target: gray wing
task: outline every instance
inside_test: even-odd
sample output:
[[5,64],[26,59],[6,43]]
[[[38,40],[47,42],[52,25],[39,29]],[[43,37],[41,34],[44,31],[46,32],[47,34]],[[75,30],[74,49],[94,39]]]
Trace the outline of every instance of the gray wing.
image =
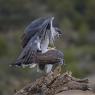
[[43,24],[43,22],[47,20],[53,18],[49,16],[50,17],[42,17],[37,19],[33,21],[26,27],[25,31],[27,32],[31,30],[32,28],[36,28]]
[[[27,43],[27,44],[23,49],[20,55],[17,59],[15,64],[12,65],[20,66],[24,64],[25,65],[26,65],[30,64],[35,63],[35,57],[36,59],[35,54],[37,53],[38,47],[37,43],[34,41],[37,40],[37,36],[41,36],[44,37],[43,33],[44,34],[45,34],[46,28],[45,29],[44,27],[48,26],[46,25],[48,24],[44,24],[43,26],[43,29],[41,29],[41,31],[36,33],[33,37],[31,37]],[[40,33],[43,32],[42,34]]]
[[22,36],[22,47],[24,48],[32,37],[41,29],[39,28],[34,28],[36,29],[31,29],[31,31],[29,32],[25,32]]
[[[43,31],[42,31],[44,29],[45,30],[47,28],[47,29],[50,28],[50,20],[51,20],[51,17],[38,18],[40,19],[34,20],[33,22],[28,25],[28,27],[26,28],[24,33],[22,37],[22,47],[24,48],[27,44],[29,40],[30,40],[34,35],[37,34],[37,33],[41,35]],[[39,33],[38,32],[39,32]],[[40,33],[41,33],[41,34]]]
[[21,66],[35,63],[35,59],[36,57],[35,56],[37,52],[37,43],[33,42],[35,43],[30,43],[33,41],[31,40],[30,40],[25,48],[24,47],[21,53],[17,59],[15,64],[11,64],[14,66]]

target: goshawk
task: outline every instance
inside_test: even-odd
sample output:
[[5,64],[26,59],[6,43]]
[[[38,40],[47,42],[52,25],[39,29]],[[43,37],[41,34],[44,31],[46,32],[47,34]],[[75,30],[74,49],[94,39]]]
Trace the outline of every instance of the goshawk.
[[[47,69],[45,70],[47,73],[51,71],[52,67],[51,63],[48,63],[44,65],[38,64],[41,62],[37,61],[36,57],[37,59],[38,54],[42,54],[41,55],[46,53],[48,52],[48,48],[49,44],[53,44],[54,41],[56,37],[60,37],[58,36],[62,33],[61,31],[58,27],[54,27],[53,23],[54,17],[42,17],[44,18],[40,18],[36,20],[32,21],[33,22],[29,24],[26,28],[24,33],[22,37],[22,47],[23,47],[22,51],[20,55],[17,59],[15,64],[12,65],[21,66],[28,66],[26,65],[33,67],[37,65],[38,65],[39,69],[41,69],[41,70],[45,68]],[[49,58],[50,55],[46,55],[49,56],[46,58]],[[38,60],[40,57],[39,55],[39,57]]]

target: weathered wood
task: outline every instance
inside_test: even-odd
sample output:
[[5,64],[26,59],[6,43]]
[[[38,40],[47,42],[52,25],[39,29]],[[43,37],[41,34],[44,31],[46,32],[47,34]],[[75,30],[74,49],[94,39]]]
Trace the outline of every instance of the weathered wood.
[[88,80],[86,79],[78,79],[71,76],[71,73],[65,73],[61,75],[57,74],[57,75],[55,74],[59,72],[54,71],[54,73],[51,73],[46,76],[44,76],[39,79],[38,79],[35,81],[29,84],[20,90],[16,93],[13,95],[54,95],[60,92],[70,90],[82,90],[86,91],[84,90],[89,90],[88,84]]

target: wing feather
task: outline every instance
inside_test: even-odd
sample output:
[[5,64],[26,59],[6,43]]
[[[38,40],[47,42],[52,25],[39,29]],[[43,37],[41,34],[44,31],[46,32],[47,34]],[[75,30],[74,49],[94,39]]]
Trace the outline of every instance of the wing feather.
[[50,17],[43,17],[45,18],[40,18],[36,20],[35,19],[32,23],[31,22],[25,30],[24,34],[22,36],[22,47],[24,48],[27,44],[30,39],[37,33],[43,34],[43,30],[45,29],[45,31],[47,27],[48,29],[48,25],[50,22]]
[[25,32],[24,33],[22,36],[22,47],[24,48],[32,37],[38,32],[39,32],[40,28],[34,28],[36,29],[31,29],[31,31]]
[[[44,22],[42,21],[43,22],[39,29],[37,28],[34,29],[33,27],[32,31],[26,31],[23,37],[23,47],[24,47],[20,55],[17,59],[16,61],[16,65],[19,64],[19,65],[23,64],[27,64],[31,63],[32,64],[35,58],[35,53],[37,53],[37,48],[38,50],[37,43],[35,43],[35,39],[36,41],[38,36],[42,38],[39,39],[44,40],[46,33],[46,28],[47,30],[49,23],[50,25],[50,19],[46,19]],[[33,26],[32,27],[36,26],[36,24]]]
[[33,21],[27,26],[25,30],[26,32],[32,30],[30,29],[36,28],[43,24],[44,20],[45,22],[46,20],[52,18],[49,16],[47,17],[41,17]]
[[21,65],[19,66],[27,65],[35,63],[34,56],[35,58],[35,51],[32,51],[30,48],[29,50],[26,54],[24,53],[25,54],[24,57],[20,58],[17,59],[15,64],[13,65]]

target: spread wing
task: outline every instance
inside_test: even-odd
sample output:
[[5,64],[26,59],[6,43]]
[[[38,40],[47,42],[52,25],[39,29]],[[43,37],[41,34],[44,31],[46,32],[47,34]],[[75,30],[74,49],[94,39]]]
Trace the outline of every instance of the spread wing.
[[39,32],[40,29],[38,28],[34,28],[36,29],[31,29],[31,31],[25,32],[24,33],[22,36],[22,47],[24,48],[32,37],[38,32]]
[[[47,30],[45,29],[50,28],[50,19],[52,18],[48,17],[43,17],[45,18],[40,18],[36,20],[35,19],[32,23],[31,22],[25,30],[24,34],[22,36],[22,47],[24,48],[27,44],[30,39],[36,34],[40,34],[41,36],[43,34],[43,30]],[[39,32],[40,33],[38,33],[38,32]]]
[[31,30],[32,28],[36,28],[43,24],[43,22],[49,19],[51,19],[51,17],[43,17],[39,18],[33,21],[27,26],[25,30],[26,32]]
[[16,61],[14,65],[13,63],[12,66],[20,66],[27,65],[35,63],[35,62],[36,58],[35,60],[36,56],[35,56],[37,52],[37,44],[36,43],[32,43],[31,45],[31,39],[25,48],[23,48],[23,49]]
[[[43,37],[41,38],[43,38],[45,34],[46,28],[45,29],[44,27],[46,27],[47,24],[44,24],[43,27],[43,29],[41,29],[41,31],[36,33],[33,37],[29,38],[29,42],[28,40],[27,44],[23,49],[21,53],[17,59],[15,64],[12,65],[20,66],[24,64],[25,65],[31,64],[35,63],[35,59],[36,61],[35,57],[36,59],[35,54],[37,53],[38,47],[37,43],[34,41],[37,40],[37,36],[39,36],[39,35]],[[42,35],[41,33],[42,32]]]

